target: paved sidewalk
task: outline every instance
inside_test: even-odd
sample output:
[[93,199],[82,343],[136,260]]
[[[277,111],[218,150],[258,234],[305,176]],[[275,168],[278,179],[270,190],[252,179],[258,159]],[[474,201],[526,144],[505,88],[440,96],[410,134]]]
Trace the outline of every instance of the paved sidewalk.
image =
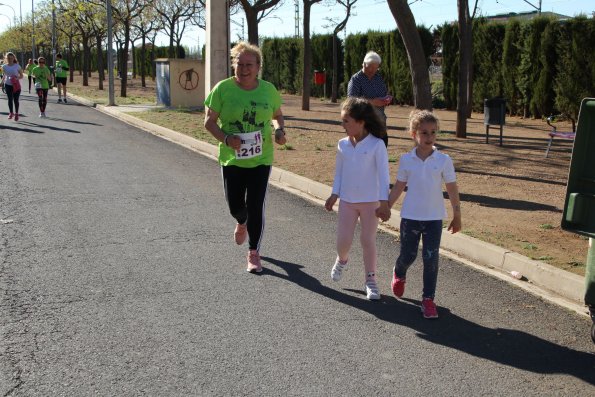
[[[444,230],[442,237],[442,254],[493,276],[504,280],[545,299],[583,315],[588,316],[588,310],[583,302],[585,289],[583,277],[561,270],[543,262],[537,261],[492,244],[487,243],[460,233],[453,235]],[[172,130],[136,118],[132,113],[161,107],[154,105],[135,105],[110,107],[96,104],[86,99],[70,95],[75,100],[151,133],[212,158],[217,159],[217,147]],[[275,186],[321,204],[331,192],[331,187],[278,168],[274,167],[271,176],[271,183]],[[398,211],[393,210],[392,218],[381,226],[384,231],[398,235],[400,216]],[[513,272],[521,279],[513,277]]]

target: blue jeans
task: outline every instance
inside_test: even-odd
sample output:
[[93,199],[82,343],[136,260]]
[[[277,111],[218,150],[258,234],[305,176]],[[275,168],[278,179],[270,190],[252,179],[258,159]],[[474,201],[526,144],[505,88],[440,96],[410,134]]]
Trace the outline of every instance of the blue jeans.
[[423,245],[422,250],[423,268],[423,298],[429,298],[434,299],[437,281],[439,262],[439,252],[442,230],[442,220],[423,221],[419,221],[407,219],[402,219],[400,225],[400,235],[401,245],[400,254],[396,262],[394,271],[397,277],[402,278],[406,278],[406,273],[408,269],[415,260],[417,256],[420,239],[421,237]]

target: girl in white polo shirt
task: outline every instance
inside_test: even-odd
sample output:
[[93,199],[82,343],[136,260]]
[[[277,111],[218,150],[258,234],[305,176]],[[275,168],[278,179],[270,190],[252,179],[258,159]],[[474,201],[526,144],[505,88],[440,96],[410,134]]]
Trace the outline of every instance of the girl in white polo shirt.
[[340,197],[338,213],[337,238],[337,257],[331,272],[331,278],[335,281],[339,281],[346,266],[358,218],[361,224],[360,240],[362,247],[365,272],[365,290],[368,300],[380,300],[380,295],[376,280],[377,257],[376,250],[376,235],[378,223],[377,215],[383,219],[388,219],[390,212],[388,205],[389,182],[388,155],[382,138],[386,135],[386,127],[375,109],[365,98],[349,98],[342,105],[341,118],[347,137],[340,140],[337,147],[335,177],[331,196],[326,200],[325,207],[329,212]]
[[399,298],[403,296],[407,270],[416,258],[421,237],[423,244],[422,256],[423,262],[423,287],[421,308],[424,318],[438,318],[438,313],[434,302],[439,262],[439,251],[442,229],[442,221],[447,215],[444,203],[442,185],[444,181],[453,210],[453,219],[448,228],[453,234],[461,230],[461,215],[459,195],[453,163],[449,156],[438,151],[434,145],[439,127],[437,117],[430,111],[418,110],[411,113],[409,130],[415,143],[415,149],[401,156],[396,182],[389,196],[389,209],[395,203],[407,186],[407,190],[401,210],[400,237],[401,244],[400,253],[395,265],[391,287],[394,294]]

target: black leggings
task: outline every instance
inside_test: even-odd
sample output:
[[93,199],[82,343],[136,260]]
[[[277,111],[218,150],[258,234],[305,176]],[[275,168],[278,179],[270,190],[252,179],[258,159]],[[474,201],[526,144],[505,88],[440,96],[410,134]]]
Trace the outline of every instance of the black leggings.
[[32,81],[33,80],[31,75],[28,75],[28,89],[29,93],[31,91],[31,87]]
[[222,172],[225,194],[229,208],[230,214],[241,224],[247,223],[247,228],[249,239],[249,249],[259,251],[264,228],[264,216],[268,181],[271,170],[271,166],[262,165],[252,168],[243,168],[235,166],[222,166]]
[[[15,92],[13,86],[11,85],[5,84],[6,93],[8,98],[8,104],[10,113],[18,113],[19,111],[19,99],[21,91],[20,90]],[[13,104],[14,102],[14,106],[13,108]]]
[[38,101],[40,112],[45,112],[46,106],[47,105],[48,89],[44,89],[38,88],[36,90],[38,97]]

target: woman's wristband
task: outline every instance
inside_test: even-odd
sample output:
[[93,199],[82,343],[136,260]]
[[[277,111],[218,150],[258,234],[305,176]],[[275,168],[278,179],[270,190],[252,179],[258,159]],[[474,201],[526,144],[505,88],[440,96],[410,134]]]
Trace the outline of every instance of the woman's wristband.
[[226,134],[224,138],[223,142],[225,146],[228,146],[227,142],[227,138],[228,139],[230,135],[228,135]]

